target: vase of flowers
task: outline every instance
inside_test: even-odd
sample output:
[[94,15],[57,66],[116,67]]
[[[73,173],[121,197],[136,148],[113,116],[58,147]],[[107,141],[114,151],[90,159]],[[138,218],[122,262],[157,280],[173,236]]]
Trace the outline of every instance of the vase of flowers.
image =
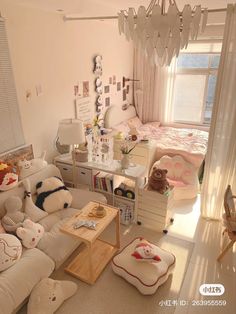
[[128,142],[124,142],[126,143],[122,144],[120,149],[122,154],[121,163],[122,170],[123,169],[128,169],[129,167],[130,152],[135,148],[136,144],[135,144],[131,146],[132,145]]

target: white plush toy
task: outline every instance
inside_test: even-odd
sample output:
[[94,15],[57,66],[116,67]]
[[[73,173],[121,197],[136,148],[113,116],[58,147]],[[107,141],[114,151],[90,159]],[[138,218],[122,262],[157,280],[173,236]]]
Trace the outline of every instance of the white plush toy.
[[37,223],[35,223],[28,219],[26,219],[23,223],[23,227],[19,227],[16,231],[17,236],[21,239],[23,246],[27,248],[32,248],[36,247],[38,243],[43,236],[44,232],[44,230],[43,226]]
[[41,157],[30,160],[25,160],[27,159],[21,160],[19,161],[17,165],[19,166],[20,170],[20,179],[22,179],[31,175],[37,172],[43,168],[47,166],[47,162],[45,161],[46,151],[44,151]]
[[22,246],[19,240],[16,236],[4,233],[0,235],[0,272],[5,270],[12,266],[13,265],[20,259],[22,252]]
[[2,225],[7,232],[15,234],[18,227],[21,227],[24,221],[27,217],[27,215],[21,211],[22,209],[22,201],[20,197],[16,196],[11,196],[6,200],[4,204],[6,211],[6,215],[3,216],[2,221]]
[[46,178],[46,179],[37,183],[36,188],[37,194],[38,194],[36,202],[36,206],[42,209],[48,213],[50,213],[66,208],[70,207],[70,206],[72,202],[72,196],[70,192],[66,187],[60,178],[56,177],[49,177],[51,178]]
[[27,310],[27,314],[52,314],[56,312],[56,311],[61,305],[65,300],[69,298],[76,293],[77,289],[77,285],[70,281],[58,281],[48,278],[44,278],[35,286],[30,296]]
[[25,210],[24,208],[25,213],[33,222],[37,222],[48,215],[49,214],[35,205],[32,199],[31,188],[29,179],[25,179],[22,183],[23,183],[25,190],[25,197],[24,195],[25,201]]

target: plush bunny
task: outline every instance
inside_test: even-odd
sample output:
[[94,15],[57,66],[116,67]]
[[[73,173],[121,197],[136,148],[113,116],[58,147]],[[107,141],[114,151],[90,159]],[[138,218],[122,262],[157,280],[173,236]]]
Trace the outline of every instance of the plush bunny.
[[19,197],[15,196],[10,196],[5,202],[6,215],[2,218],[2,225],[7,232],[15,234],[18,227],[21,227],[24,221],[27,217],[28,216],[21,211],[22,205],[22,201]]
[[32,222],[30,219],[26,219],[23,223],[23,227],[21,227],[17,228],[16,232],[17,236],[21,239],[23,246],[25,246],[27,248],[32,248],[36,247],[38,243],[43,236],[44,232],[44,230],[43,226],[37,223]]

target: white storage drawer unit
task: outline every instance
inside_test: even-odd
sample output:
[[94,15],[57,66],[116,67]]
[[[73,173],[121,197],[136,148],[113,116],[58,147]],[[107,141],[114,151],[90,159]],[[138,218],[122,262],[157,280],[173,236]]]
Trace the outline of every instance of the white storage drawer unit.
[[82,167],[76,167],[77,171],[78,179],[78,184],[84,185],[88,185],[92,191],[92,171],[93,170]]
[[56,165],[59,169],[61,173],[63,180],[66,183],[70,183],[70,185],[73,181],[73,172],[72,168],[73,169],[71,165],[66,164],[57,162]]
[[145,226],[155,230],[159,232],[163,231],[169,223],[171,218],[171,212],[173,205],[173,189],[170,191],[168,196],[154,191],[149,190],[145,187],[139,189],[138,196],[138,215],[137,219],[138,223],[142,224]]

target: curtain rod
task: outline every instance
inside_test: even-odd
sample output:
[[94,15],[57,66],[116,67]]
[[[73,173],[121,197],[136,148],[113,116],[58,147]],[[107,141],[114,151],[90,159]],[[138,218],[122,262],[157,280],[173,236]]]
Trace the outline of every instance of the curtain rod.
[[[64,18],[63,16],[64,21],[83,20],[103,20],[118,19],[118,16],[104,16],[88,17],[70,17],[65,15]],[[227,11],[227,8],[221,8],[217,9],[211,9],[207,10],[209,14],[210,13],[225,12]],[[202,12],[204,11],[203,9]]]

